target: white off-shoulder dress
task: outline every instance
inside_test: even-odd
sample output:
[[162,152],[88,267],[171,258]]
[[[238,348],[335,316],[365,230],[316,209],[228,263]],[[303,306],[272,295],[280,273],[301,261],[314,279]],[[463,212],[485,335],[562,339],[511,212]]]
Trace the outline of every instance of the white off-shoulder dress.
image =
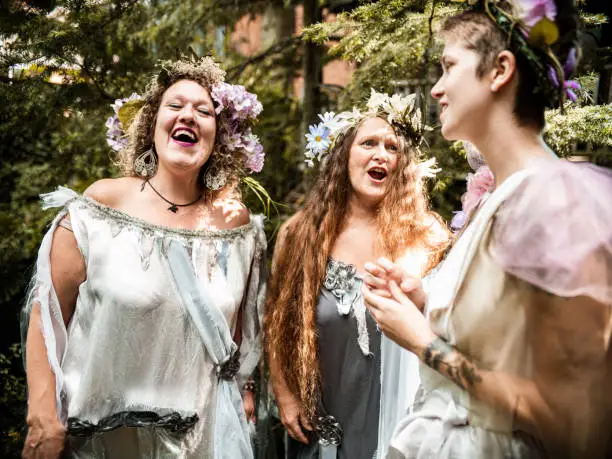
[[[68,454],[78,458],[252,458],[247,426],[238,386],[255,369],[261,354],[260,335],[265,284],[265,240],[262,217],[252,215],[249,224],[230,230],[184,230],[152,225],[64,188],[43,196],[44,208],[61,207],[44,239],[39,252],[35,274],[24,313],[24,330],[28,325],[29,312],[34,304],[40,305],[42,328],[50,365],[55,374],[58,414],[68,431]],[[50,255],[53,233],[66,214],[70,216],[70,224],[86,266],[86,281],[81,284],[73,317],[66,329],[51,279]],[[239,348],[232,339],[239,325],[242,338]]]

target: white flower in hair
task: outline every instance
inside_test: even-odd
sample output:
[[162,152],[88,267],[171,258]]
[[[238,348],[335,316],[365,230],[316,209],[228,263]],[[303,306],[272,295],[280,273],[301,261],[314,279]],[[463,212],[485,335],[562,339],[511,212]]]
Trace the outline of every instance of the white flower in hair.
[[306,157],[305,162],[308,167],[314,167],[314,163],[313,159],[315,158],[315,154],[312,151],[308,150],[304,153]]
[[311,125],[309,129],[310,133],[305,135],[308,142],[306,148],[318,156],[319,156],[329,147],[330,143],[329,136],[330,132],[323,123],[316,125]]
[[326,112],[326,113],[318,115],[321,120],[323,125],[332,133],[337,131],[341,127],[341,123],[340,119],[336,116],[334,112]]
[[417,148],[421,141],[423,130],[428,128],[421,125],[421,114],[416,104],[416,94],[404,96],[397,94],[390,96],[372,89],[370,97],[366,105],[366,109],[363,113],[355,107],[351,110],[336,114],[330,111],[319,115],[321,123],[309,126],[310,134],[305,134],[308,141],[306,146],[305,161],[308,166],[313,167],[315,158],[320,161],[340,136],[366,118],[379,116],[387,119],[395,128],[399,128],[413,146]]
[[389,100],[390,111],[400,114],[405,113],[408,108],[410,104],[410,96],[404,97],[399,94],[394,94]]
[[368,109],[373,110],[377,110],[386,103],[388,99],[388,95],[383,93],[378,92],[372,88],[370,97],[366,105]]

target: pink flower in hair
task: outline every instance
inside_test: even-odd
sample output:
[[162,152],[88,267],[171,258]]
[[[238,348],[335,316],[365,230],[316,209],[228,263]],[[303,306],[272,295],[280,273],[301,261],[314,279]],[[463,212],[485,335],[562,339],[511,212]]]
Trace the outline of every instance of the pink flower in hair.
[[557,14],[557,8],[554,0],[520,0],[519,3],[523,11],[521,18],[530,29],[541,20],[546,18],[554,22]]
[[468,174],[467,179],[467,191],[462,198],[462,209],[465,214],[468,215],[477,207],[485,193],[493,189],[495,183],[493,174],[487,165],[478,168],[474,174]]
[[471,214],[479,205],[484,195],[492,190],[495,184],[494,174],[486,164],[485,159],[477,148],[469,142],[464,141],[462,142],[467,154],[468,162],[475,172],[468,174],[466,178],[467,184],[467,190],[462,197],[462,210],[455,212],[450,226],[453,231],[457,232],[465,225]]

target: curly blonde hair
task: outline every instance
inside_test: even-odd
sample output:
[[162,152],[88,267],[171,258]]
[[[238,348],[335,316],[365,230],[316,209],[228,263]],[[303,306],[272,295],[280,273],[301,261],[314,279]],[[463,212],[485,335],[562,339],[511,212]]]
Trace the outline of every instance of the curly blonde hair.
[[[144,104],[139,110],[127,131],[127,145],[117,153],[116,161],[124,176],[137,176],[134,166],[137,157],[154,147],[154,134],[158,111],[164,94],[167,89],[180,80],[190,80],[202,85],[211,95],[213,85],[223,82],[225,77],[225,72],[211,57],[204,57],[198,60],[181,59],[176,61],[161,62],[161,70],[152,77],[143,96]],[[207,170],[214,167],[220,173],[232,178],[224,188],[232,187],[238,182],[237,177],[242,171],[240,167],[242,160],[235,152],[231,152],[216,139],[212,154],[200,172],[198,182],[204,188],[203,177]]]
[[[268,287],[264,323],[264,340],[268,356],[273,359],[292,393],[300,400],[307,416],[313,422],[316,418],[321,386],[316,319],[317,298],[325,275],[326,266],[334,244],[343,227],[347,215],[349,198],[352,190],[348,169],[349,153],[358,130],[364,119],[341,134],[332,147],[307,198],[303,209],[294,216],[279,235],[272,274]],[[408,248],[418,247],[426,250],[430,254],[426,271],[437,264],[448,241],[448,232],[439,216],[429,210],[423,189],[422,177],[418,170],[419,151],[412,147],[401,131],[395,130],[401,146],[397,165],[390,178],[387,190],[378,210],[377,223],[379,247],[385,255],[397,260]]]

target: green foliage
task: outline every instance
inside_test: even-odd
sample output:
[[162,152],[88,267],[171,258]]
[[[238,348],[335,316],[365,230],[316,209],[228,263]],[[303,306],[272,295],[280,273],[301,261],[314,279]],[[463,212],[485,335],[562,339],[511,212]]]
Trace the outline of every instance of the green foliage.
[[[420,92],[424,111],[433,115],[432,104],[436,104],[428,95],[429,90],[439,74],[438,65],[440,47],[434,38],[436,29],[444,19],[464,8],[461,4],[448,0],[430,1],[407,1],[382,0],[375,2],[367,3],[338,17],[337,22],[316,24],[304,30],[304,38],[319,43],[331,43],[329,51],[331,55],[358,62],[359,66],[353,75],[351,83],[344,89],[339,98],[339,105],[342,110],[365,101],[372,87],[378,91],[391,92],[407,90]],[[565,157],[579,147],[592,146],[594,159],[601,164],[612,164],[609,106],[598,107],[585,105],[566,109],[568,116],[560,116],[557,110],[547,114],[547,128],[544,134],[551,147]],[[427,140],[431,147],[425,150],[425,156],[435,156],[442,170],[431,189],[431,200],[434,207],[446,218],[451,217],[451,211],[459,207],[459,198],[465,189],[465,175],[469,168],[461,154],[461,148],[446,142],[437,129]],[[598,75],[588,72],[579,79],[584,89],[579,94],[580,104],[592,103]],[[586,26],[596,26],[608,21],[603,14],[581,13],[581,19]],[[437,121],[432,116],[428,119],[432,125]]]
[[605,14],[592,14],[583,12],[581,15],[581,19],[583,23],[586,27],[594,27],[602,25],[607,23],[609,19]]
[[596,106],[566,106],[563,114],[558,110],[552,110],[546,113],[547,125],[544,132],[544,139],[558,154],[565,156],[575,153],[575,145],[588,144],[593,149],[596,162],[608,165],[612,165],[610,153],[612,149],[612,104]]
[[[0,17],[0,40],[5,40],[0,62],[0,99],[6,102],[0,106],[0,146],[3,162],[0,172],[2,199],[0,203],[0,220],[3,224],[3,236],[0,240],[0,301],[11,306],[1,308],[13,323],[38,244],[51,216],[40,212],[37,195],[63,184],[81,191],[98,178],[116,175],[117,170],[112,167],[111,149],[105,143],[105,120],[111,114],[110,103],[135,91],[141,92],[158,59],[171,59],[192,46],[202,54],[211,53],[214,45],[210,30],[220,24],[232,24],[244,13],[259,11],[277,2],[183,1],[146,2],[133,0],[104,0],[99,2],[59,1],[54,12],[16,10]],[[235,79],[257,93],[266,108],[256,132],[261,138],[267,153],[266,170],[260,179],[276,200],[288,193],[298,180],[292,156],[295,152],[296,127],[299,123],[300,107],[291,97],[293,88],[287,84],[299,62],[295,57],[295,42],[285,50],[232,73]],[[245,58],[230,54],[226,58],[226,67],[235,69]],[[52,84],[60,78],[62,84]]]
[[[330,46],[329,54],[359,63],[348,86],[342,92],[337,103],[340,109],[347,109],[356,104],[363,104],[370,94],[370,88],[389,93],[407,89],[426,94],[437,75],[440,47],[431,34],[445,18],[459,11],[464,7],[455,3],[436,2],[428,1],[408,1],[382,0],[363,5],[338,17],[337,22],[317,24],[304,30],[304,38],[322,43],[331,37],[341,37]],[[456,154],[436,130],[428,136],[423,153],[425,157],[436,156],[441,171],[430,187],[430,198],[433,207],[447,219],[452,218],[452,212],[460,206],[459,199],[465,188],[464,179],[469,168],[464,158]],[[421,97],[422,107],[427,114],[431,102],[428,97]],[[433,113],[428,121],[431,125],[437,123]]]
[[21,357],[20,346],[14,343],[9,349],[9,354],[0,354],[0,404],[3,414],[0,418],[0,438],[3,440],[0,443],[0,455],[4,458],[20,457],[20,453],[24,440],[23,431],[20,427],[24,424],[25,418],[25,379],[21,370]]
[[[11,9],[0,13],[0,101],[0,158],[0,318],[5,326],[1,347],[18,340],[17,316],[40,241],[53,213],[40,211],[38,195],[63,184],[81,192],[95,180],[117,174],[105,136],[104,124],[114,99],[141,92],[158,59],[172,59],[192,47],[199,55],[210,54],[223,61],[231,82],[242,84],[257,94],[265,109],[255,130],[266,150],[266,166],[256,178],[276,202],[300,203],[311,177],[303,171],[300,152],[302,105],[295,99],[293,82],[301,66],[300,38],[293,35],[293,25],[288,22],[277,24],[283,32],[263,52],[246,58],[215,42],[215,30],[223,26],[228,34],[242,14],[265,13],[293,19],[293,0],[98,0],[58,0],[52,12],[23,7],[29,2],[11,2]],[[359,63],[351,82],[341,93],[334,108],[344,109],[365,100],[372,88],[389,93],[404,88],[426,94],[438,74],[439,47],[430,35],[443,19],[464,7],[454,2],[425,0],[381,0],[367,3],[340,15],[335,23],[316,24],[303,30],[305,39],[330,46],[328,55]],[[565,119],[555,112],[548,113],[547,141],[562,154],[572,153],[575,143],[592,145],[597,160],[605,163],[610,156],[610,105],[603,107],[580,107],[568,109]],[[446,141],[436,132],[428,137],[424,155],[436,157],[442,170],[431,184],[431,203],[447,220],[458,207],[468,167],[459,147]],[[0,398],[0,435],[9,440],[0,456],[12,457],[22,442],[20,428],[24,419],[23,378],[18,370],[18,348],[14,346],[0,358],[3,392]],[[244,200],[251,209],[261,210],[261,189],[244,187]],[[581,102],[585,104],[593,97],[595,76],[584,75]],[[269,228],[272,232],[282,218],[295,209],[282,207],[279,214],[271,211]],[[600,25],[607,19],[601,15],[582,15],[585,24]],[[428,96],[421,99],[433,125],[436,116]]]

